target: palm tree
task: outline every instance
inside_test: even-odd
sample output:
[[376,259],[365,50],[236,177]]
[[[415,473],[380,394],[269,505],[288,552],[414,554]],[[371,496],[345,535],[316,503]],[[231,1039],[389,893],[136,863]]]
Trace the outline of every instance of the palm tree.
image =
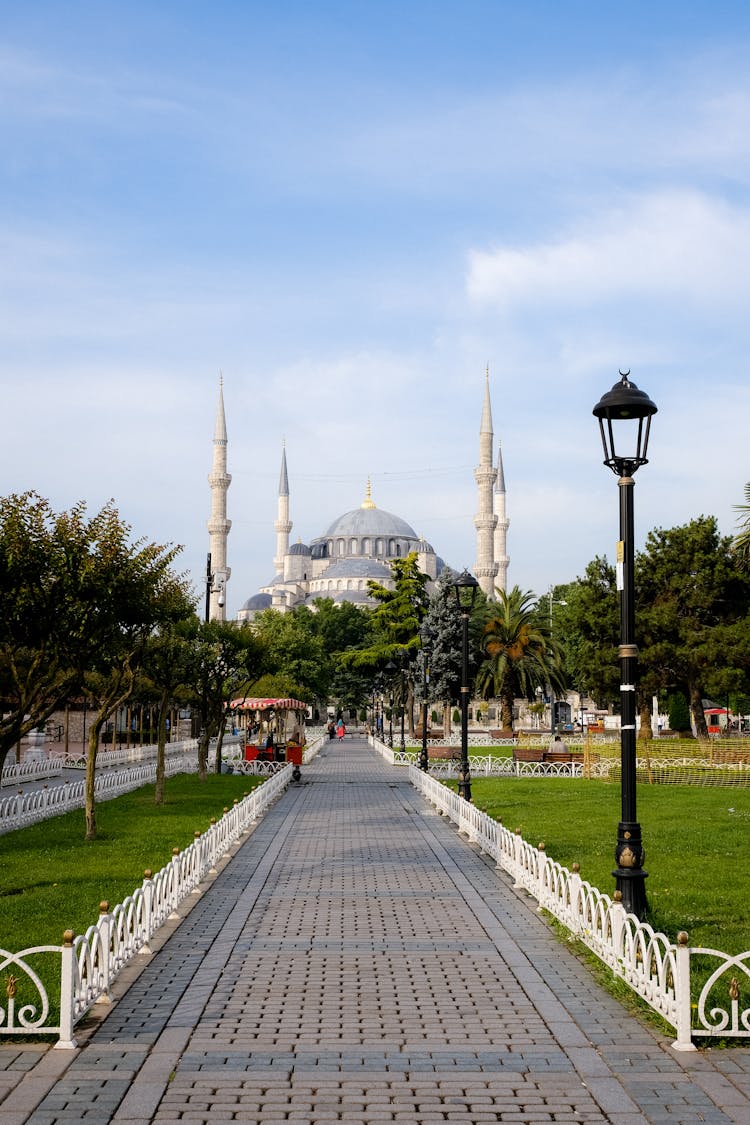
[[497,612],[484,628],[482,635],[482,649],[487,656],[477,675],[476,688],[483,699],[499,697],[501,709],[501,722],[504,729],[513,730],[513,704],[516,697],[533,698],[535,689],[549,684],[557,691],[563,691],[566,687],[560,650],[538,611],[535,595],[531,591],[524,592],[517,586],[508,592],[498,590]]
[[738,558],[740,566],[744,569],[750,569],[750,483],[746,483],[745,488],[745,504],[733,506],[739,514],[738,521],[740,529],[733,542],[733,546]]

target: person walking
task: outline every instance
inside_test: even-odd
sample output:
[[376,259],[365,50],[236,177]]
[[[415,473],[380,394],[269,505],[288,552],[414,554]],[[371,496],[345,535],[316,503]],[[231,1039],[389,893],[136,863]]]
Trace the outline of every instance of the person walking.
[[336,733],[339,741],[343,741],[346,733],[346,728],[342,717],[337,722]]

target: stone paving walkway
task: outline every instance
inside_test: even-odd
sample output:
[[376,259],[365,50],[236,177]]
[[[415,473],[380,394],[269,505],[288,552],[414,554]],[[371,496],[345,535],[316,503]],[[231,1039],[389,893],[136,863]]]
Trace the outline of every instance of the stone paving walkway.
[[388,766],[361,741],[347,739],[344,746],[327,747],[294,787],[272,808],[83,1046],[75,1053],[3,1047],[0,1074],[1,1125],[136,1122],[352,1123],[609,1122],[615,1125],[661,1122],[750,1123],[750,1051],[743,1049],[680,1055],[623,1010],[555,938],[527,900],[413,791],[404,770]]

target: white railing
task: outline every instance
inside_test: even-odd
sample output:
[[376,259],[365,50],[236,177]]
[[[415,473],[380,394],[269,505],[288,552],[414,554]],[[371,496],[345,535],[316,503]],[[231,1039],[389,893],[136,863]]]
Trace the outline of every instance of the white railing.
[[[45,787],[0,798],[0,834],[33,824],[75,809],[85,807],[85,779],[53,787]],[[107,800],[131,791],[156,780],[156,762],[151,762],[125,770],[113,770],[98,772],[95,777],[95,798],[99,801]],[[165,759],[165,775],[169,777],[179,773],[191,773],[197,770],[197,756],[189,752]]]
[[[38,946],[15,953],[0,950],[0,973],[5,974],[5,1007],[0,1006],[0,1035],[58,1035],[57,1048],[75,1048],[74,1027],[95,1002],[109,1002],[111,986],[123,967],[138,954],[150,952],[148,944],[156,931],[167,919],[177,917],[176,910],[235,843],[289,785],[292,766],[286,766],[231,808],[222,817],[153,876],[148,873],[141,886],[112,910],[105,909],[83,935],[75,936],[68,930],[62,946]],[[58,960],[60,980],[59,1009],[52,1013],[51,995],[43,983],[41,961],[46,958],[48,973],[50,959]]]
[[[111,750],[98,750],[97,755],[97,769],[109,768],[136,763],[153,761],[157,758],[158,748],[156,744],[143,745]],[[198,745],[198,739],[190,739],[165,744],[165,758],[176,756],[186,753],[197,753]],[[86,769],[86,753],[75,753],[77,754],[58,755],[57,759],[66,769]]]
[[[741,1005],[738,978],[745,980],[745,997],[750,976],[750,950],[735,956],[700,947],[689,948],[687,934],[680,934],[676,944],[644,922],[581,877],[575,866],[572,872],[548,857],[542,848],[534,847],[416,766],[409,767],[410,782],[464,834],[514,879],[514,887],[524,889],[578,938],[676,1030],[675,1049],[693,1050],[693,1037],[727,1037],[750,1038],[750,1004]],[[708,961],[713,962],[712,971],[705,971]],[[692,989],[696,994],[693,1007]]]
[[6,765],[3,769],[0,778],[0,787],[3,787],[41,780],[61,774],[63,767],[59,759],[55,758],[48,758],[41,761],[25,761],[18,764]]

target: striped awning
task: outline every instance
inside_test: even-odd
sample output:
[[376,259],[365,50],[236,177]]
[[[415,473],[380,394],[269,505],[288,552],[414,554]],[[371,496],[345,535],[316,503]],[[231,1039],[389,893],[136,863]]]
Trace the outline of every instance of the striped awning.
[[307,710],[307,704],[299,700],[291,698],[272,698],[242,697],[229,702],[230,710],[246,711],[283,710]]

